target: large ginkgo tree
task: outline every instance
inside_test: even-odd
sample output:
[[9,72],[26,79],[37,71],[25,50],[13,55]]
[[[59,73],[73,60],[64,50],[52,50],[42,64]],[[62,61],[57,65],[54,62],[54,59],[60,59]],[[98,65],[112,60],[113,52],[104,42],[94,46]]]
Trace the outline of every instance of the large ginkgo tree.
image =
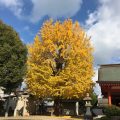
[[79,99],[84,97],[87,92],[91,92],[93,84],[92,79],[93,73],[94,75],[93,68],[93,48],[91,44],[90,38],[86,35],[85,31],[81,28],[78,22],[72,22],[72,20],[68,19],[63,22],[58,21],[54,22],[52,21],[54,20],[49,20],[45,22],[39,32],[36,36],[34,40],[33,44],[29,45],[28,48],[28,59],[27,63],[28,67],[27,77],[26,75],[27,81],[26,81],[28,88],[32,94],[41,98],[46,98],[50,97],[56,100],[57,99],[59,98],[64,99]]

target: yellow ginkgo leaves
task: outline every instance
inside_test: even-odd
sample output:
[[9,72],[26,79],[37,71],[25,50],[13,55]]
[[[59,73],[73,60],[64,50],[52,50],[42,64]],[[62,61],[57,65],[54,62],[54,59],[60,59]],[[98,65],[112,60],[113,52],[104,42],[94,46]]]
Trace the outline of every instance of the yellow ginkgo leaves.
[[28,48],[28,53],[29,51],[27,65],[28,65],[27,80],[28,89],[32,92],[31,93],[39,97],[59,97],[67,99],[76,98],[81,98],[87,93],[85,92],[90,92],[92,87],[93,83],[91,79],[94,73],[93,70],[93,57],[92,55],[93,49],[91,45],[90,40],[86,35],[84,31],[80,26],[78,22],[73,23],[72,20],[68,19],[61,23],[60,21],[56,21],[55,23],[51,20],[45,22],[42,27],[39,33],[36,37],[33,44],[29,45]]

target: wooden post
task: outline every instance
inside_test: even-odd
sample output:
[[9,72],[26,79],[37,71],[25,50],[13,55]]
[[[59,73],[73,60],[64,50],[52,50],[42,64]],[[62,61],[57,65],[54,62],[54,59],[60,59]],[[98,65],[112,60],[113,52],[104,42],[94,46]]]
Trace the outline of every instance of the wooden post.
[[109,89],[108,94],[108,103],[110,107],[111,105],[111,91]]
[[79,102],[76,102],[76,114],[78,117],[79,113]]

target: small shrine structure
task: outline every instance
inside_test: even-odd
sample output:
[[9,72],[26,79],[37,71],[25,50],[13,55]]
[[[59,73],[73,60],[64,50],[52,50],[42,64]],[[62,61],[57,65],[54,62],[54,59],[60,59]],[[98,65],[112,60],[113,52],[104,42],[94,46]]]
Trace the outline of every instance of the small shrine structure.
[[105,65],[100,65],[100,67],[98,71],[98,81],[97,81],[99,84],[101,88],[102,95],[105,96],[103,97],[108,99],[108,105],[114,104],[115,105],[120,106],[120,64],[103,64]]

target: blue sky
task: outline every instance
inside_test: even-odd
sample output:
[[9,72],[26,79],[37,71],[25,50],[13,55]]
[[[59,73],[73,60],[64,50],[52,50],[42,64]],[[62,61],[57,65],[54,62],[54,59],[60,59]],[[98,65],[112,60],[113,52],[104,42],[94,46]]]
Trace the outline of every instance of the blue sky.
[[35,36],[40,29],[40,28],[44,21],[50,18],[52,18],[56,20],[63,20],[67,18],[70,18],[74,21],[79,21],[81,25],[85,30],[88,36],[91,36],[91,43],[93,44],[94,48],[94,63],[95,71],[96,73],[94,78],[93,78],[96,82],[97,78],[97,74],[98,64],[119,63],[120,63],[120,0],[114,0],[116,1],[110,0],[0,0],[0,19],[1,19],[7,24],[11,25],[19,34],[22,41],[27,44],[33,42]]
[[[24,0],[0,0],[0,19],[1,19],[6,23],[12,26],[19,34],[21,38],[25,43],[29,43],[32,42],[36,34],[39,30],[41,26],[45,20],[51,18],[61,20],[63,20],[67,18],[71,18],[74,21],[78,20],[81,24],[85,24],[85,21],[88,17],[89,12],[93,12],[96,8],[98,3],[96,0],[83,0],[85,1],[79,0],[66,0],[66,3],[64,3],[64,0],[59,0],[61,5],[60,7],[55,0],[45,0],[45,2],[42,2],[42,0],[28,0],[30,1]],[[40,10],[41,5],[36,5],[38,4],[47,4],[42,8]],[[48,1],[51,1],[51,7],[47,6]],[[52,9],[49,13],[49,9],[53,7],[53,12]],[[58,12],[54,12],[55,11],[57,11],[57,7],[59,6]],[[64,10],[64,9],[68,8],[69,9],[68,11]],[[55,8],[52,6],[57,5],[56,8]],[[70,5],[73,3],[74,3],[74,5]],[[38,10],[41,12],[36,12]],[[37,13],[35,15],[34,11]],[[44,10],[46,10],[45,14],[44,11]],[[64,11],[66,11],[65,13],[64,15]],[[74,6],[73,7],[73,8],[70,7]],[[10,1],[12,2],[7,2]],[[36,2],[31,2],[34,1]],[[21,12],[18,11],[20,10]],[[36,8],[37,10],[35,10]],[[60,13],[61,11],[61,15]],[[62,7],[63,6],[65,7]]]

